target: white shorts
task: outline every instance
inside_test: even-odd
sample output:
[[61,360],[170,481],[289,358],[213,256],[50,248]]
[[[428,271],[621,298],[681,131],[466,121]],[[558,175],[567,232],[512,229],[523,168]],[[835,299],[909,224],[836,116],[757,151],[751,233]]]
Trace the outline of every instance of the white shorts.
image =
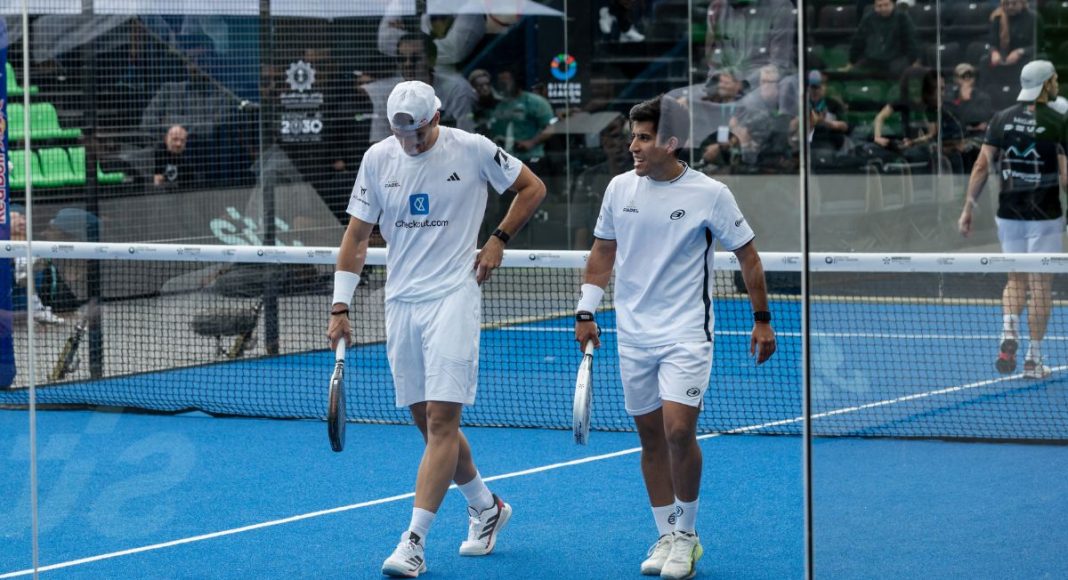
[[712,342],[697,342],[645,348],[619,345],[618,349],[626,412],[633,416],[644,415],[660,408],[664,400],[701,408],[704,394],[709,384],[712,361]]
[[473,278],[469,283],[439,299],[412,303],[386,300],[385,311],[387,355],[394,381],[397,407],[405,407],[424,401],[438,401],[473,404],[477,389],[479,342],[481,315],[481,292]]
[[999,239],[1002,247],[1002,251],[1006,253],[1061,253],[1063,249],[1063,239],[1066,224],[1065,217],[1056,219],[1036,221],[1015,220],[996,218]]

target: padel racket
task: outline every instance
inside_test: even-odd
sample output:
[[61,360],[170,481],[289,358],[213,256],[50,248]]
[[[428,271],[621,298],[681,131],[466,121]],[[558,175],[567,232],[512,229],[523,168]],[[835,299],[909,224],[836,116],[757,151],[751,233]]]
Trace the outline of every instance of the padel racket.
[[329,387],[327,421],[329,438],[333,451],[340,452],[344,449],[345,438],[346,416],[344,386],[344,369],[346,349],[346,342],[342,337],[339,341],[336,351],[336,360],[334,370],[330,380]]
[[586,342],[583,358],[578,370],[575,388],[573,411],[573,431],[575,443],[581,445],[588,444],[590,425],[590,416],[592,400],[592,371],[594,346],[592,340]]

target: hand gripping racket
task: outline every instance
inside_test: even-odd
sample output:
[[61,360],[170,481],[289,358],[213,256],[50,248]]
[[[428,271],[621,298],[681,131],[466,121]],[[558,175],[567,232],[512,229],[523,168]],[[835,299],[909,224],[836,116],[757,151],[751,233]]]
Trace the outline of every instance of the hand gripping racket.
[[590,425],[590,415],[592,400],[592,371],[594,346],[592,340],[586,342],[583,357],[578,370],[575,388],[573,411],[573,431],[575,443],[581,445],[588,444]]
[[345,438],[346,416],[344,386],[344,369],[346,349],[345,338],[341,338],[336,349],[336,360],[334,370],[330,380],[329,387],[327,421],[329,438],[333,451],[340,452],[344,449]]

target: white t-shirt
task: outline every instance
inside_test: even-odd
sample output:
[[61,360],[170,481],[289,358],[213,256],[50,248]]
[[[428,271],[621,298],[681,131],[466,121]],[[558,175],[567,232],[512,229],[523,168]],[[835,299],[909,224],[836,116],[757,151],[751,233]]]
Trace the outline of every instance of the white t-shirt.
[[381,234],[388,244],[386,298],[408,302],[431,300],[448,294],[473,276],[477,233],[484,217],[487,200],[487,183],[500,193],[514,185],[523,164],[483,136],[441,126],[437,141],[430,150],[414,157],[406,154],[394,136],[372,145],[363,158],[347,210],[349,214],[366,222],[379,224]]
[[727,250],[736,250],[753,239],[754,235],[727,186],[687,167],[679,177],[671,181],[659,182],[647,177],[638,177],[633,170],[615,177],[607,188],[594,234],[598,238],[616,241],[615,274],[615,302],[619,344],[641,347],[652,347],[684,342],[710,341],[714,322],[712,307],[714,250],[713,239],[718,239]]

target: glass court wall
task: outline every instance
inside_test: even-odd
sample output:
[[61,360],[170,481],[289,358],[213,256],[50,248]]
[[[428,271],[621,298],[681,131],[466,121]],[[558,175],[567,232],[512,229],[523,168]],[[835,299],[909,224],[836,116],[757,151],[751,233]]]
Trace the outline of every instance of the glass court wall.
[[[34,239],[138,244],[337,246],[355,174],[369,145],[388,135],[384,100],[397,81],[419,79],[434,85],[443,103],[443,123],[483,134],[530,166],[548,186],[547,200],[509,248],[588,251],[605,186],[631,166],[627,112],[643,100],[663,95],[686,127],[682,156],[692,168],[729,185],[754,230],[765,262],[783,352],[800,353],[801,274],[797,253],[806,247],[835,263],[863,253],[880,254],[877,262],[908,254],[998,253],[995,182],[990,180],[968,238],[957,232],[965,188],[992,114],[1014,103],[1022,64],[1041,55],[1060,65],[1061,3],[726,0],[471,1],[417,0],[211,2],[34,0],[24,22],[21,2],[2,3],[7,33],[8,221],[15,203],[31,207]],[[1014,433],[969,430],[970,415],[947,428],[919,419],[920,429],[898,426],[946,407],[912,408],[883,402],[989,380],[957,369],[991,368],[997,345],[1000,278],[866,270],[815,272],[809,282],[810,412],[844,420],[813,419],[811,533],[816,577],[870,577],[869,568],[952,577],[959,556],[990,545],[943,533],[973,521],[989,481],[963,476],[939,481],[931,471],[949,465],[961,473],[1014,464],[1016,447],[948,443],[944,439],[1019,440]],[[215,448],[178,430],[143,431],[154,416],[97,404],[86,409],[37,415],[38,505],[42,565],[92,555],[69,550],[71,529],[106,539],[102,552],[134,548],[170,525],[176,538],[205,532],[181,523],[179,492],[197,494],[199,469],[219,464]],[[56,260],[32,266],[43,306],[58,322],[16,300],[12,326],[16,396],[26,391],[31,342],[39,387],[92,378],[114,367],[95,345],[92,318],[96,305],[159,294],[174,277],[150,273],[116,285],[103,267]],[[786,440],[787,509],[767,518],[793,539],[761,550],[776,554],[776,564],[753,562],[753,570],[780,577],[802,577],[806,571],[801,359],[779,356],[766,396],[779,405],[759,422],[792,421],[780,434],[751,435]],[[28,416],[21,398],[3,412],[11,445],[0,451],[8,490],[2,509],[11,559],[0,574],[31,567]],[[931,306],[970,301],[962,309],[983,311],[993,326],[957,327],[961,336],[995,335],[961,345],[933,330],[965,315]],[[1031,511],[1007,508],[975,533],[1003,538]],[[479,243],[496,227],[512,198],[491,194]],[[56,365],[75,334],[84,337],[79,371]],[[263,328],[257,354],[275,355],[283,323]],[[1059,568],[1050,545],[1035,541],[1036,572]],[[140,341],[153,341],[151,312],[122,330]],[[736,273],[720,271],[715,283],[737,297],[743,288]],[[922,543],[934,564],[894,550],[905,541]],[[933,504],[946,507],[937,526],[918,524]],[[891,412],[860,417],[850,408],[877,403]],[[1022,485],[1041,455],[1006,481]],[[294,458],[290,470],[309,475],[316,467]],[[707,498],[704,510],[730,510],[732,505]],[[945,363],[948,348],[976,350]],[[716,573],[714,551],[702,564],[705,574]],[[721,536],[715,549],[745,551]],[[738,484],[760,489],[769,474]],[[995,405],[979,413],[1001,417],[1006,407]],[[216,355],[211,337],[202,337],[204,353]],[[289,482],[295,490],[312,482],[310,475]],[[255,472],[234,476],[255,488]],[[252,442],[242,455],[250,462],[259,451]],[[102,485],[87,476],[96,470],[108,474]],[[705,478],[718,477],[714,464],[706,464]],[[1045,412],[1042,400],[1021,407]]]

